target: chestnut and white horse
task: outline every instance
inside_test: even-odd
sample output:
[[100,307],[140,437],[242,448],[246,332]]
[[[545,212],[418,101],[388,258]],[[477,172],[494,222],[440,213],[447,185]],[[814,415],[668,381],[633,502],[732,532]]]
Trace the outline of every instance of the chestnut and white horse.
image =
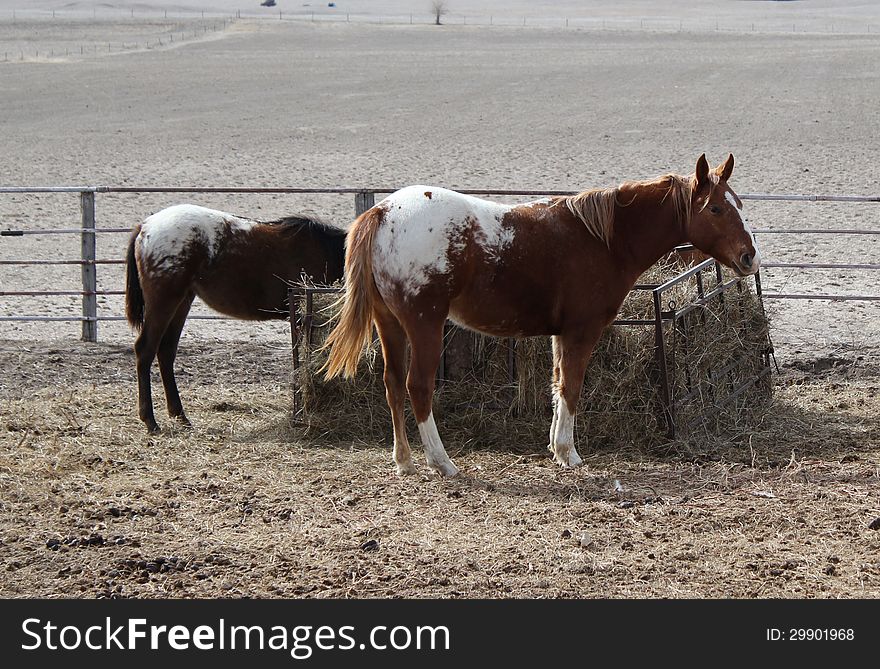
[[[458,472],[445,450],[431,412],[435,373],[441,356],[444,321],[448,319],[479,332],[502,337],[553,336],[553,411],[549,447],[558,463],[570,468],[582,463],[574,442],[574,416],[588,361],[603,329],[611,323],[639,275],[676,246],[687,242],[743,275],[756,273],[761,262],[755,241],[741,214],[742,203],[728,184],[734,165],[733,155],[712,171],[702,154],[691,177],[674,175],[515,206],[497,204],[436,187],[413,186],[397,191],[360,216],[348,232],[345,279],[346,291],[339,319],[326,344],[330,351],[325,374],[352,376],[375,323],[381,342],[385,365],[384,380],[393,422],[395,462],[400,475],[415,472],[404,426],[404,400],[408,390],[429,467],[447,477]],[[404,370],[406,341],[412,346],[409,370]]]

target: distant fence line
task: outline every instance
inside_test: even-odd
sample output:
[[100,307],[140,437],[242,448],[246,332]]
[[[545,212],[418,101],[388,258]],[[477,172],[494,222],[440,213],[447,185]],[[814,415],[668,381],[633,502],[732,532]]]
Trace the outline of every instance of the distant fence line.
[[[511,15],[470,15],[450,12],[443,15],[441,21],[442,25],[517,27],[620,31],[673,32],[703,33],[708,32],[765,33],[880,34],[880,24],[869,24],[855,17],[831,16],[802,17],[763,17],[758,20],[746,20],[708,17],[689,19],[669,17],[654,17],[631,19],[623,17],[546,17]],[[240,9],[233,12],[217,12],[193,10],[125,9],[108,8],[87,10],[8,10],[0,14],[0,22],[15,22],[20,20],[73,19],[99,21],[104,20],[173,18],[186,19],[229,18],[344,23],[433,25],[436,17],[431,13],[406,13],[382,15],[346,12],[337,8],[319,7],[308,9],[286,10],[280,7],[260,9]]]
[[[79,234],[81,241],[81,256],[77,260],[13,259],[0,259],[0,266],[47,265],[80,265],[82,274],[82,290],[0,291],[0,297],[33,296],[82,296],[82,314],[78,316],[0,316],[0,321],[78,321],[82,323],[82,340],[96,342],[98,321],[124,321],[122,315],[98,316],[98,295],[123,295],[123,290],[97,290],[97,265],[125,264],[125,259],[97,259],[97,234],[130,233],[130,228],[99,228],[96,221],[95,208],[96,195],[102,193],[210,193],[243,194],[319,194],[354,195],[354,215],[359,215],[374,205],[376,195],[394,192],[397,188],[358,188],[354,187],[318,188],[136,187],[74,186],[69,187],[0,187],[0,195],[24,194],[70,193],[79,195],[81,216],[80,227],[54,229],[0,230],[0,237],[13,237],[41,234]],[[771,194],[760,193],[740,194],[741,200],[858,203],[880,203],[880,196]],[[762,269],[775,268],[809,270],[823,269],[880,271],[880,263],[787,263],[763,262]],[[852,294],[846,295],[763,292],[764,299],[776,299],[880,302],[880,295]],[[755,234],[880,235],[880,230],[858,229],[757,229]],[[572,191],[487,189],[458,189],[461,193],[488,196],[554,196],[571,195]],[[220,316],[193,316],[204,319],[220,319]]]
[[3,62],[36,58],[55,58],[106,54],[163,47],[183,43],[190,39],[194,40],[211,33],[224,31],[233,20],[228,18],[220,18],[212,20],[208,19],[203,24],[185,27],[178,26],[174,29],[157,33],[153,36],[123,41],[92,41],[88,43],[82,43],[77,39],[75,46],[33,48],[29,49],[22,47],[6,48],[0,43],[3,53]]

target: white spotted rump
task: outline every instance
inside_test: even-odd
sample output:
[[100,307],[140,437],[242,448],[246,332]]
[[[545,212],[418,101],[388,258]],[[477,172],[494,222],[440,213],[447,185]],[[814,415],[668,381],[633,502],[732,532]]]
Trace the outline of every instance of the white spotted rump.
[[174,271],[194,245],[200,245],[206,250],[208,260],[213,259],[223,236],[232,232],[247,232],[256,225],[256,221],[239,217],[233,214],[190,204],[181,204],[168,207],[146,218],[137,239],[137,247],[140,257],[146,260],[153,271],[166,272]]
[[380,293],[390,290],[389,282],[401,287],[407,295],[414,296],[433,277],[448,274],[450,256],[463,248],[471,239],[480,246],[489,258],[498,257],[504,249],[514,241],[514,231],[502,225],[502,219],[513,207],[484,200],[441,188],[418,185],[407,187],[394,193],[377,205],[385,211],[383,222],[376,234],[374,250],[376,266],[383,270],[375,276]]

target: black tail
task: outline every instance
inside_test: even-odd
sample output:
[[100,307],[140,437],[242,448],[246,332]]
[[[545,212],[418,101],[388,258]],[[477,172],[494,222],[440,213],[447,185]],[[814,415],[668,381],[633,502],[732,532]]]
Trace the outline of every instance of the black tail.
[[135,242],[142,226],[137,225],[133,230],[128,247],[126,262],[126,317],[130,325],[137,330],[141,329],[144,319],[144,299],[135,256]]

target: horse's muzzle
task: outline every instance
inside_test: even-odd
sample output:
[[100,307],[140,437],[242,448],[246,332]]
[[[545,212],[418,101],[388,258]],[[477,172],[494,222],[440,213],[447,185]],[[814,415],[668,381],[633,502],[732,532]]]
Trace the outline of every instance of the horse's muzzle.
[[755,274],[758,270],[760,262],[758,254],[754,255],[746,252],[734,261],[734,270],[741,276],[747,276]]

